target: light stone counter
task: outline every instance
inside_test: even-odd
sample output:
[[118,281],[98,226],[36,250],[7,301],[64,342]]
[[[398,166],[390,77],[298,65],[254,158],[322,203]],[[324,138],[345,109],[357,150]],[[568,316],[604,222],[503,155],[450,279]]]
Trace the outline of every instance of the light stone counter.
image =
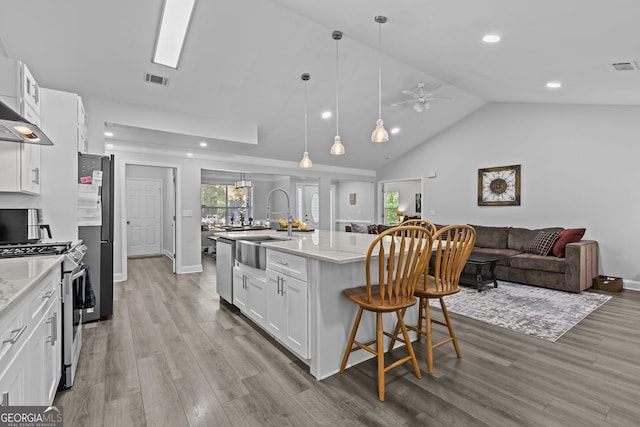
[[15,304],[19,302],[23,296],[27,294],[31,288],[45,278],[47,274],[56,268],[60,268],[60,265],[64,258],[64,255],[54,255],[50,256],[34,256],[15,258],[0,259],[0,316],[7,310]]
[[284,252],[309,258],[339,264],[344,264],[365,261],[367,252],[371,243],[377,235],[326,230],[317,230],[310,232],[293,231],[291,239],[287,237],[286,231],[266,230],[264,231],[216,233],[215,238],[224,238],[232,240],[242,240],[243,238],[260,235],[267,235],[283,239],[277,242],[271,241],[262,243],[263,246]]

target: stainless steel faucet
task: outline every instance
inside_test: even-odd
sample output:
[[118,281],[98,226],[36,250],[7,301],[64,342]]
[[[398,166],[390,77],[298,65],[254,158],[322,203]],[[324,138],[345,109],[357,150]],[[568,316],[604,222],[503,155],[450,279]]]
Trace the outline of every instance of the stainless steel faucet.
[[[287,233],[288,237],[292,238],[292,226],[293,218],[291,214],[290,201],[289,196],[285,189],[279,188],[274,188],[268,193],[267,200],[267,220],[271,220],[270,214],[271,214],[270,200],[273,193],[277,191],[283,192],[286,197],[287,201],[287,213],[286,211],[287,219]],[[283,212],[273,212],[276,213],[285,213]]]

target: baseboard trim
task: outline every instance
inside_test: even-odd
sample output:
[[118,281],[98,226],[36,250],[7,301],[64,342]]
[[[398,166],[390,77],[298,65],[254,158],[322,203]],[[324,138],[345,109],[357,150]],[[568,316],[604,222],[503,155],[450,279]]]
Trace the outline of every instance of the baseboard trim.
[[623,279],[623,289],[627,290],[640,291],[640,281],[629,280],[627,279]]
[[178,269],[177,274],[181,274],[198,273],[203,271],[202,264],[197,264],[199,265],[184,266]]

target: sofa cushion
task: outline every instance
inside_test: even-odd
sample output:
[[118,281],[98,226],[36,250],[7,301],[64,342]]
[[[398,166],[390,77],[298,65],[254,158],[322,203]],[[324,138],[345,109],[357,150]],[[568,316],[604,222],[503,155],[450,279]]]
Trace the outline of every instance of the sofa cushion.
[[528,252],[529,247],[540,231],[561,231],[564,229],[560,227],[554,227],[538,229],[530,229],[513,227],[509,229],[508,248],[524,252]]
[[557,257],[561,257],[561,258],[565,256],[565,248],[568,243],[574,243],[580,241],[584,235],[586,230],[585,228],[575,228],[573,229],[567,229],[562,231],[559,237],[552,248],[552,254]]
[[547,232],[549,231],[540,231],[531,243],[527,251],[527,252],[532,254],[545,256],[549,254],[553,245],[560,235],[560,231]]
[[379,234],[389,229],[395,227],[391,225],[379,224],[377,228],[378,230],[378,234]]
[[472,225],[476,232],[476,240],[474,246],[478,247],[500,249],[506,249],[508,243],[509,227],[493,227]]
[[522,252],[509,249],[502,249],[484,248],[474,247],[472,251],[473,254],[485,254],[495,256],[498,258],[497,266],[498,265],[510,266],[510,258],[521,253]]
[[351,223],[351,231],[357,233],[368,233],[368,228],[366,224]]
[[371,224],[367,226],[368,234],[378,234],[378,224]]
[[522,270],[535,270],[558,273],[565,273],[567,263],[565,258],[560,258],[547,256],[543,256],[526,253],[524,253],[514,256],[510,260],[510,267]]

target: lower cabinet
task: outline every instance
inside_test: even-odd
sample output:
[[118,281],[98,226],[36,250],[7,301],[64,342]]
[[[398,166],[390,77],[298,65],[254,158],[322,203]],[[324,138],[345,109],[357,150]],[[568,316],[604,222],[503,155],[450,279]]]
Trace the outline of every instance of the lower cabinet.
[[234,304],[237,307],[252,320],[260,326],[264,328],[266,324],[266,281],[263,276],[264,272],[261,271],[254,273],[237,266],[233,268],[233,294]]
[[267,270],[267,316],[266,329],[288,348],[299,356],[305,359],[309,358],[308,331],[308,291],[307,282],[272,270]]
[[18,303],[0,318],[2,342],[0,354],[0,404],[4,406],[9,405],[52,405],[61,375],[62,360],[61,311],[60,295],[61,287],[61,272],[58,267],[52,271],[39,283],[34,285],[31,291]]

